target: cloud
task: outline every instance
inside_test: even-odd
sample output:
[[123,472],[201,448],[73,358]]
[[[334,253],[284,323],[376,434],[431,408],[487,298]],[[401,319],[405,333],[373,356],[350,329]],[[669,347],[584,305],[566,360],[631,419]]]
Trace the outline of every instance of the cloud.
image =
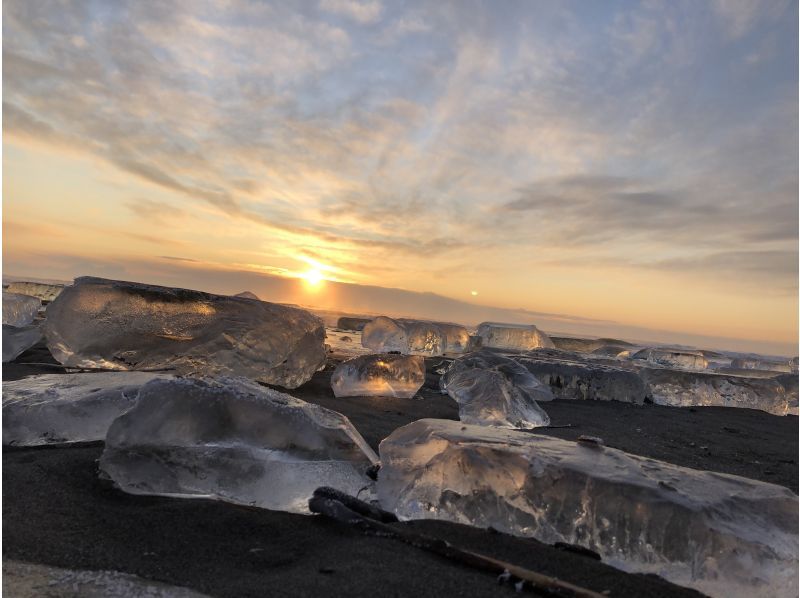
[[352,19],[362,24],[368,24],[376,22],[380,17],[382,10],[382,6],[380,2],[374,0],[368,1],[346,0],[320,0],[320,8],[325,11]]
[[158,258],[163,259],[174,261],[193,263],[202,263],[198,260],[197,260],[189,258],[169,256],[157,256]]
[[132,213],[146,222],[163,224],[169,221],[174,221],[178,219],[186,219],[191,217],[191,214],[187,211],[166,203],[140,197],[129,199],[124,206]]
[[[34,142],[70,154],[81,152],[116,169],[116,182],[138,187],[122,200],[132,234],[156,236],[143,223],[166,226],[202,212],[197,226],[250,231],[248,251],[288,260],[309,249],[358,278],[423,289],[461,282],[470,288],[476,276],[491,278],[499,288],[516,289],[522,272],[583,267],[653,268],[672,280],[691,279],[713,287],[721,282],[750,297],[754,286],[729,275],[719,255],[741,255],[764,267],[752,276],[771,288],[792,288],[797,278],[788,267],[770,267],[776,257],[797,250],[797,113],[796,2],[695,4],[691,2],[607,4],[586,12],[569,3],[510,4],[502,10],[487,4],[388,3],[335,0],[302,4],[248,1],[90,4],[8,0],[4,5],[4,143]],[[179,255],[206,257],[188,232]]]
[[796,295],[798,291],[797,277],[798,267],[798,251],[728,251],[684,258],[669,259],[647,264],[647,268],[688,273],[704,276],[713,271],[718,276],[734,282],[738,285],[745,285],[765,294],[783,294]]
[[745,35],[757,25],[761,20],[775,20],[780,18],[788,7],[789,2],[785,0],[713,0],[712,7],[726,27],[728,35],[733,38],[738,38]]

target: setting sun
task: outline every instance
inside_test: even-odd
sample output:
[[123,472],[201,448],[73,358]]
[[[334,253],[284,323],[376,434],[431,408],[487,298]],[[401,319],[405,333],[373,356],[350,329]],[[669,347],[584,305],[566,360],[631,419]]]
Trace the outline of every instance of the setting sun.
[[302,278],[306,281],[306,283],[313,287],[318,287],[324,279],[323,274],[319,270],[313,269],[302,274]]

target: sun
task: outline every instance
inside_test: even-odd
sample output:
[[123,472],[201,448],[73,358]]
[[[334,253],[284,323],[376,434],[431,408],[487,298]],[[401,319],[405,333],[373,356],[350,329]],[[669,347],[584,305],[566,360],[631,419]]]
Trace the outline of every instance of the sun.
[[318,269],[312,269],[307,271],[301,275],[302,277],[310,286],[315,287],[321,284],[324,279],[323,275]]

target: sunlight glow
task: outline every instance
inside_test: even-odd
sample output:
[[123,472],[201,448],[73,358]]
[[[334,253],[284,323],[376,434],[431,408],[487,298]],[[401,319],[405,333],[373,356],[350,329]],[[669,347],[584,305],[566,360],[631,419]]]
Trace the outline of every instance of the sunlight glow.
[[313,287],[319,286],[324,279],[325,281],[323,274],[319,270],[314,269],[307,271],[301,275],[307,284]]

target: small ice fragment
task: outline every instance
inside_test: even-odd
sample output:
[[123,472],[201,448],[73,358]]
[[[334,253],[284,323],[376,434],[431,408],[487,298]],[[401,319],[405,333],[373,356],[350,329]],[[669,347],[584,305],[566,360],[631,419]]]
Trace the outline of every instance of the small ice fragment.
[[336,397],[359,396],[388,396],[402,398],[413,398],[425,381],[425,362],[423,356],[411,355],[380,354],[378,355],[365,355],[353,358],[338,365],[331,377],[331,385]]
[[543,435],[483,426],[471,426],[448,420],[422,419],[398,429],[380,443],[381,467],[378,478],[378,496],[382,507],[402,517],[441,519],[535,538],[547,543],[562,542],[581,545],[600,554],[603,561],[628,571],[657,574],[679,585],[687,585],[716,597],[789,596],[796,592],[798,569],[798,496],[786,488],[731,475],[690,469],[606,447],[596,448]]
[[435,322],[444,336],[444,344],[443,353],[463,353],[469,350],[470,342],[470,337],[469,333],[465,327],[457,324],[439,322]]
[[2,341],[3,345],[2,352],[2,359],[3,363],[9,362],[15,359],[25,351],[33,346],[42,339],[42,333],[39,325],[33,325],[17,327],[3,324],[3,330]]
[[258,296],[255,294],[249,291],[244,291],[232,296],[234,296],[234,297],[250,299],[256,300],[260,300]]
[[14,381],[4,382],[2,403],[3,445],[27,446],[103,440],[112,421],[134,404],[140,386],[154,379],[167,377],[162,374],[139,372],[107,372],[101,373],[51,374],[32,376]]
[[548,336],[534,325],[524,325],[488,322],[479,324],[477,335],[481,337],[482,347],[518,350],[529,350],[539,348],[556,348]]
[[708,366],[708,362],[701,352],[687,350],[667,348],[646,348],[631,354],[631,359],[635,360],[644,361],[654,364],[674,368],[678,368],[696,370],[705,370]]
[[293,389],[310,379],[325,363],[324,326],[320,319],[301,309],[260,301],[253,301],[189,290],[85,277],[76,280],[74,285],[66,288],[48,308],[44,329],[49,349],[58,362],[71,367],[99,367],[123,370],[132,369],[173,368],[177,374],[237,375]]
[[7,292],[3,291],[2,298],[3,324],[19,327],[28,325],[32,323],[41,306],[41,301],[39,298],[27,295]]
[[458,403],[460,420],[469,424],[498,426],[514,428],[532,428],[549,425],[550,419],[544,410],[538,405],[537,401],[550,401],[554,398],[552,392],[524,367],[511,359],[490,351],[480,351],[455,359],[440,380],[441,389]]
[[141,388],[136,405],[116,419],[109,429],[100,463],[100,471],[128,493],[192,497],[208,497],[246,505],[304,513],[308,513],[308,499],[319,486],[330,486],[353,496],[372,483],[365,474],[378,458],[345,416],[241,378],[205,379],[154,380]]

